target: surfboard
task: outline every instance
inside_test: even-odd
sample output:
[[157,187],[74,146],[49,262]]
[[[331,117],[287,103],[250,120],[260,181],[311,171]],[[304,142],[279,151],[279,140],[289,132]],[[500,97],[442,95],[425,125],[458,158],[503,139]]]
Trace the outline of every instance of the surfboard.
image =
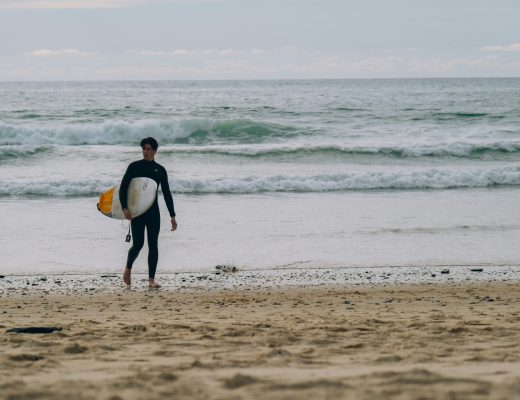
[[[157,195],[157,184],[153,179],[141,177],[131,179],[128,190],[128,207],[132,217],[136,217],[145,213],[153,204]],[[100,212],[109,217],[116,219],[125,219],[119,197],[120,184],[104,192],[100,197],[97,207]]]

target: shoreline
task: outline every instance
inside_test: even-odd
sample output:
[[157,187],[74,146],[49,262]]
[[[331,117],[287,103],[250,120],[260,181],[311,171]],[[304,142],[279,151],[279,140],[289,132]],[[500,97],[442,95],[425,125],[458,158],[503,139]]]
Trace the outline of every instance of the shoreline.
[[[289,399],[301,397],[351,399],[421,399],[428,398],[493,399],[514,398],[520,390],[520,301],[517,281],[473,282],[463,281],[434,284],[322,286],[247,287],[225,290],[120,290],[116,292],[47,292],[43,290],[13,290],[0,298],[2,313],[0,344],[0,393],[8,400],[23,398],[133,399],[161,399],[174,397],[181,399]],[[37,335],[6,333],[7,329],[26,326],[55,326],[63,329],[50,334]]]
[[[238,270],[234,272],[218,270],[211,272],[194,272],[158,273],[156,277],[164,291],[203,291],[252,289],[329,286],[334,287],[359,287],[379,285],[450,284],[466,282],[520,282],[520,265],[490,265],[444,266],[396,267],[388,267],[366,268],[362,267],[346,268],[288,268],[253,270]],[[64,274],[42,274],[0,275],[0,295],[19,290],[41,290],[48,293],[101,292],[116,292],[124,288],[122,281],[122,272],[118,273]],[[147,290],[147,273],[134,271],[132,275],[132,290]]]

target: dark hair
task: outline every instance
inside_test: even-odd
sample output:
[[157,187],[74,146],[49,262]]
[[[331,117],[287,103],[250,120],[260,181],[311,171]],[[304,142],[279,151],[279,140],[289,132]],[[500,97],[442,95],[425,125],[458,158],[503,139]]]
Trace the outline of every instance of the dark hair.
[[157,140],[152,137],[149,137],[142,139],[140,143],[141,148],[144,148],[145,145],[148,144],[151,146],[154,151],[156,151],[157,150],[159,146]]

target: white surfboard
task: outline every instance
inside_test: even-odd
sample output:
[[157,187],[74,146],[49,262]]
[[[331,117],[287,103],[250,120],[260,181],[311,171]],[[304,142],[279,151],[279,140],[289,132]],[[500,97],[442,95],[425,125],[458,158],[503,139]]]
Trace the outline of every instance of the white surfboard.
[[[129,185],[127,202],[129,210],[133,218],[143,214],[150,209],[156,198],[158,189],[157,184],[153,179],[142,177],[132,178]],[[100,196],[97,206],[100,212],[109,217],[117,219],[125,219],[119,197],[120,184],[108,190]]]

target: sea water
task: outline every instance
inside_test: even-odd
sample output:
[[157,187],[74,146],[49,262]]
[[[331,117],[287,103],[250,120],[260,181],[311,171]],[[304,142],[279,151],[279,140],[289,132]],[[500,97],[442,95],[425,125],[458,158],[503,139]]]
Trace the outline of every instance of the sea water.
[[[155,159],[167,169],[180,228],[174,233],[170,231],[168,214],[160,193],[161,220],[159,272],[209,271],[219,264],[231,263],[244,270],[301,267],[354,267],[507,264],[520,264],[520,164],[520,79],[400,79],[386,80],[221,81],[0,83],[0,273],[116,272],[123,269],[129,245],[124,242],[129,223],[106,218],[95,208],[100,193],[120,182],[129,162],[142,158],[138,144],[141,138],[153,135],[161,145]],[[146,245],[135,265],[137,271],[146,272]]]

